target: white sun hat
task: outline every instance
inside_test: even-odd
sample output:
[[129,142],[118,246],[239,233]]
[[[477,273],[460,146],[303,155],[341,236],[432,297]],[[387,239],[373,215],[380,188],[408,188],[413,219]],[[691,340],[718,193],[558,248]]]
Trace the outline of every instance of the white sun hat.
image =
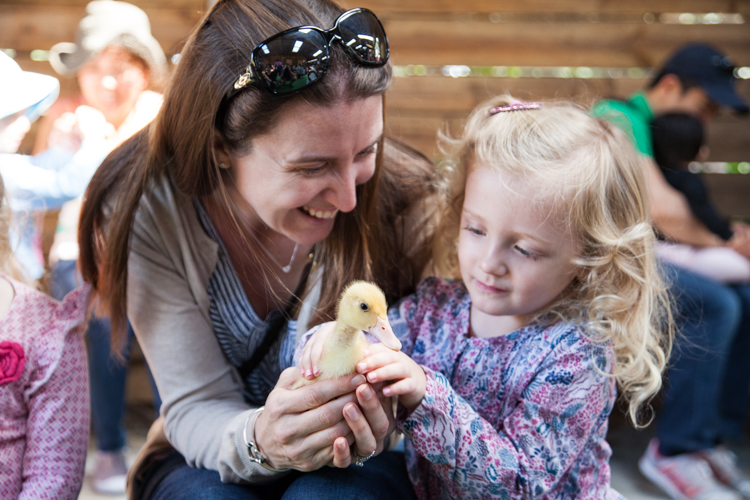
[[80,21],[75,42],[61,42],[53,46],[50,51],[50,63],[55,71],[63,76],[73,76],[85,63],[108,47],[122,47],[143,59],[149,67],[152,79],[159,80],[165,76],[167,71],[166,57],[158,41],[153,37],[149,20],[145,12],[136,6],[125,2],[110,0],[96,0],[89,3],[86,8],[86,16]]
[[32,122],[42,114],[56,99],[59,94],[60,87],[59,82],[56,78],[51,76],[22,70],[18,63],[4,52],[0,51],[0,119],[1,119],[27,109],[27,116]]

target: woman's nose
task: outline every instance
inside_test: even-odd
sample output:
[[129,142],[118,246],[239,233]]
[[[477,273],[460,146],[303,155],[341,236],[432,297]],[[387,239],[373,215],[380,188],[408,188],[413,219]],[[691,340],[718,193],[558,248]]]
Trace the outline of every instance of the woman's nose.
[[351,212],[356,206],[357,201],[356,192],[356,179],[350,164],[347,168],[343,169],[343,173],[339,174],[335,186],[333,187],[333,191],[335,199],[330,201],[342,212]]

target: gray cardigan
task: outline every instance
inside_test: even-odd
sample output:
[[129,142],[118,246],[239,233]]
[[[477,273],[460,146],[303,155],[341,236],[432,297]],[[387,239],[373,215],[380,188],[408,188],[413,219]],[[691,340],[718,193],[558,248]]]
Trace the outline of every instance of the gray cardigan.
[[[170,444],[184,456],[189,465],[218,471],[223,482],[262,482],[275,474],[250,461],[243,438],[244,425],[253,409],[243,399],[240,377],[223,353],[217,340],[208,314],[210,302],[207,290],[210,277],[217,263],[218,244],[204,232],[190,198],[175,191],[165,178],[142,197],[133,226],[128,264],[127,311],[137,338],[155,378],[162,400],[161,413],[164,421],[155,426],[141,455],[148,454],[151,444],[159,440],[157,429],[162,426]],[[298,333],[304,333],[317,293],[311,293],[303,306]],[[252,437],[255,421],[253,417],[248,423],[248,435]]]
[[[128,265],[127,312],[140,344],[153,373],[162,398],[161,417],[153,425],[145,445],[131,470],[129,488],[141,469],[165,447],[170,445],[182,454],[190,465],[218,471],[223,482],[256,483],[266,481],[278,475],[250,461],[243,437],[246,420],[248,436],[254,435],[255,416],[247,420],[253,409],[244,402],[239,374],[225,357],[215,335],[209,313],[208,283],[218,261],[218,245],[203,230],[191,199],[175,191],[167,178],[155,184],[142,196],[132,229]],[[406,259],[413,265],[425,266],[418,253],[424,238],[433,229],[439,207],[437,194],[409,200],[410,206],[399,216],[404,223],[397,229]],[[406,194],[413,179],[430,175],[425,167],[432,167],[427,160],[403,145],[386,143],[385,161],[392,163],[392,182],[404,186]],[[320,295],[322,268],[308,282],[309,291],[298,315],[297,336],[305,333]],[[432,272],[429,265],[423,269],[423,276]]]

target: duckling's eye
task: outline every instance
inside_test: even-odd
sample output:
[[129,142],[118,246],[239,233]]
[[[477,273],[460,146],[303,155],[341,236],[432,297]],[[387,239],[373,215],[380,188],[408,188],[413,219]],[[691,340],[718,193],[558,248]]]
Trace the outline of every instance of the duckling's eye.
[[360,309],[365,312],[369,311],[369,308],[367,304],[363,302],[359,304]]

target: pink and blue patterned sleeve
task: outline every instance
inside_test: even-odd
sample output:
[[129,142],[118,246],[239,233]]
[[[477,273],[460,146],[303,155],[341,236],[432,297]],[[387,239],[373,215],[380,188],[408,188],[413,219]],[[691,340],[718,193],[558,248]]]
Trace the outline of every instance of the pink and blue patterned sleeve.
[[[601,416],[614,399],[614,381],[595,369],[597,363],[605,372],[609,371],[606,351],[580,338],[573,346],[557,346],[562,352],[553,351],[538,373],[528,375],[531,379],[517,405],[496,428],[483,418],[456,392],[443,374],[424,367],[427,378],[426,396],[421,404],[409,415],[403,407],[399,407],[398,427],[410,440],[417,454],[429,461],[432,469],[449,490],[449,498],[537,498],[574,474],[568,472],[590,458],[582,453],[588,439],[601,423]],[[414,471],[412,479],[417,478],[416,490],[426,488],[424,474]],[[579,483],[574,487],[585,489],[594,486]]]

